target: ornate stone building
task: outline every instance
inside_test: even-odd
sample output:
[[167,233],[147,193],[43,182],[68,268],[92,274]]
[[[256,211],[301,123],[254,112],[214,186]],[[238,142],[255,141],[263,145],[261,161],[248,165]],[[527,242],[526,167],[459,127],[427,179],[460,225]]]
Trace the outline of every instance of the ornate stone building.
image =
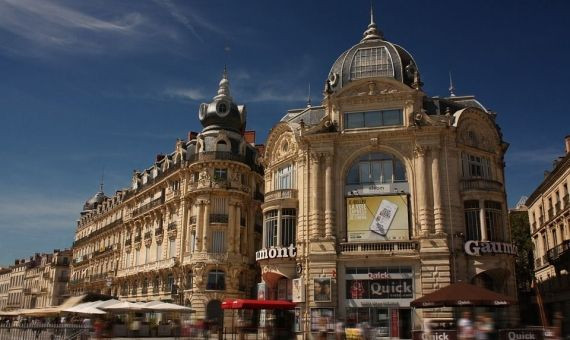
[[[450,320],[452,309],[428,309],[411,311],[410,301],[456,281],[472,282],[516,298],[513,254],[508,223],[503,160],[508,144],[504,142],[493,112],[487,110],[473,96],[456,96],[452,90],[449,97],[431,97],[424,93],[417,64],[405,49],[386,40],[372,19],[361,41],[340,55],[333,65],[325,84],[322,105],[289,111],[268,135],[264,157],[266,194],[263,206],[263,243],[256,256],[262,272],[261,295],[297,302],[296,327],[298,331],[316,331],[323,316],[332,322],[337,316],[350,324],[366,321],[378,330],[380,336],[411,338],[410,329],[419,329],[423,318]],[[517,313],[512,308],[499,311],[504,320],[512,320]]]
[[199,133],[189,133],[187,141],[177,140],[174,152],[168,155],[159,155],[153,165],[144,171],[133,173],[131,188],[120,191],[112,198],[106,198],[101,192],[87,202],[76,231],[71,293],[76,294],[88,291],[107,293],[132,301],[168,300],[187,305],[195,309],[197,318],[217,319],[221,314],[221,301],[226,298],[242,298],[250,296],[259,277],[255,264],[256,244],[260,244],[262,219],[260,209],[263,193],[263,170],[259,163],[254,131],[246,131],[246,106],[235,104],[230,94],[229,83],[225,70],[218,91],[211,103],[205,103],[200,106],[198,115],[204,129]]
[[[544,302],[549,320],[553,320],[556,312],[560,312],[565,318],[563,324],[570,324],[570,195],[568,189],[570,182],[570,136],[566,136],[565,141],[565,148],[566,154],[555,161],[553,170],[546,173],[543,181],[530,196],[527,201],[529,220],[531,228],[531,235],[534,247],[534,271]],[[565,334],[570,334],[570,328],[566,327]]]

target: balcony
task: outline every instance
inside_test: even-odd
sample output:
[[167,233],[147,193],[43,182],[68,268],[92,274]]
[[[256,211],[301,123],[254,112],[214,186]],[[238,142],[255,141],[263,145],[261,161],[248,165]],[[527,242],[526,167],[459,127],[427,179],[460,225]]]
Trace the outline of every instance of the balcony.
[[570,251],[570,240],[565,240],[560,244],[547,251],[547,255],[546,256],[549,262],[553,264],[557,262],[558,262],[566,257],[569,257]]
[[257,172],[263,175],[263,167],[254,163],[253,157],[248,157],[230,152],[220,151],[212,151],[208,152],[201,152],[196,154],[190,155],[188,161],[192,163],[199,161],[204,161],[223,160],[239,162],[249,166],[252,170]]
[[102,255],[107,254],[113,251],[113,246],[111,245],[109,245],[101,249],[94,251],[93,256],[98,256]]
[[538,257],[540,258],[536,258],[534,262],[534,268],[537,269],[541,268],[542,264],[542,258]]
[[388,255],[395,254],[417,254],[419,250],[419,244],[415,241],[391,241],[387,242],[347,243],[342,243],[339,245],[339,249],[342,254],[360,254],[365,253],[384,254]]
[[73,242],[73,247],[76,247],[80,245],[85,243],[91,239],[107,231],[112,229],[117,226],[118,226],[123,222],[122,218],[120,218],[116,220],[97,230],[91,233],[84,237]]
[[147,212],[152,209],[164,203],[164,198],[162,195],[161,197],[154,200],[137,208],[132,210],[131,214],[132,218],[137,216]]
[[209,215],[210,221],[210,223],[228,223],[228,215],[226,214],[211,214]]
[[264,198],[266,203],[267,202],[280,199],[297,199],[297,190],[295,189],[281,189],[277,190],[266,193]]
[[175,198],[180,196],[180,190],[169,190],[167,194],[166,195],[166,201],[169,201]]
[[170,268],[174,266],[176,262],[176,258],[170,258],[168,259],[162,260],[136,266],[128,268],[118,271],[117,277],[122,277],[132,275],[139,273],[154,271],[157,271],[161,269],[165,269]]
[[503,192],[503,186],[500,182],[488,179],[478,178],[471,178],[467,179],[461,179],[460,184],[460,191],[484,191]]

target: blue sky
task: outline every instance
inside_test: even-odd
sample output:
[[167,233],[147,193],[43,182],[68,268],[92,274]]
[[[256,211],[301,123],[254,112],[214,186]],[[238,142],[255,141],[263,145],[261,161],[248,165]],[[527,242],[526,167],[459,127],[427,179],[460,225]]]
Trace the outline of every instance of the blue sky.
[[[0,172],[0,264],[10,264],[14,259],[71,245],[77,218],[83,204],[97,189],[104,168],[106,194],[128,185],[133,170],[149,167],[157,153],[172,152],[176,138],[185,138],[188,131],[201,129],[196,115],[199,103],[214,96],[224,64],[228,64],[233,98],[248,105],[249,128],[258,130],[258,142],[263,143],[270,127],[289,109],[304,106],[310,82],[313,102],[319,102],[322,85],[333,62],[344,51],[359,41],[368,21],[369,1],[184,1],[150,0],[110,1],[0,0],[0,156],[4,160]],[[428,95],[448,95],[448,72],[452,71],[457,95],[474,94],[488,108],[497,112],[505,140],[511,144],[506,158],[508,199],[511,205],[536,187],[556,156],[563,155],[563,137],[570,133],[570,115],[565,106],[568,100],[570,47],[567,42],[570,31],[568,20],[570,1],[376,1],[376,18],[387,39],[405,47],[418,63]]]

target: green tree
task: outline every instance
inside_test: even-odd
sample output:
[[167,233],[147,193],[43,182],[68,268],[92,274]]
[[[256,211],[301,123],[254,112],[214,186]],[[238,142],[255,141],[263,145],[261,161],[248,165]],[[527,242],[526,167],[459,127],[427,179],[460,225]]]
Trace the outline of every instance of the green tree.
[[516,264],[515,268],[517,281],[519,290],[528,291],[531,289],[531,284],[534,274],[533,244],[531,239],[530,230],[530,226],[528,216],[528,212],[525,210],[511,210],[509,216],[511,230],[512,242],[518,247],[518,255],[516,259]]

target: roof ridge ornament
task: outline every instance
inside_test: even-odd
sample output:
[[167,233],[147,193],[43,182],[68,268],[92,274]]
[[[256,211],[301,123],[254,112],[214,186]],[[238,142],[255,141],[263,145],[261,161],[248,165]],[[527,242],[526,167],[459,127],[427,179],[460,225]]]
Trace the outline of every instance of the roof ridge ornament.
[[449,87],[450,97],[454,97],[456,96],[455,92],[455,88],[453,84],[452,76],[451,71],[449,71],[449,75],[450,85]]
[[370,7],[370,23],[367,28],[365,32],[363,34],[362,42],[369,40],[377,39],[384,40],[383,31],[379,30],[374,20],[374,10],[373,5],[371,0]]
[[230,101],[232,101],[230,94],[229,80],[228,77],[227,67],[228,66],[224,65],[224,70],[222,76],[222,78],[219,83],[219,88],[217,94],[213,99],[216,100],[224,99],[224,98]]

